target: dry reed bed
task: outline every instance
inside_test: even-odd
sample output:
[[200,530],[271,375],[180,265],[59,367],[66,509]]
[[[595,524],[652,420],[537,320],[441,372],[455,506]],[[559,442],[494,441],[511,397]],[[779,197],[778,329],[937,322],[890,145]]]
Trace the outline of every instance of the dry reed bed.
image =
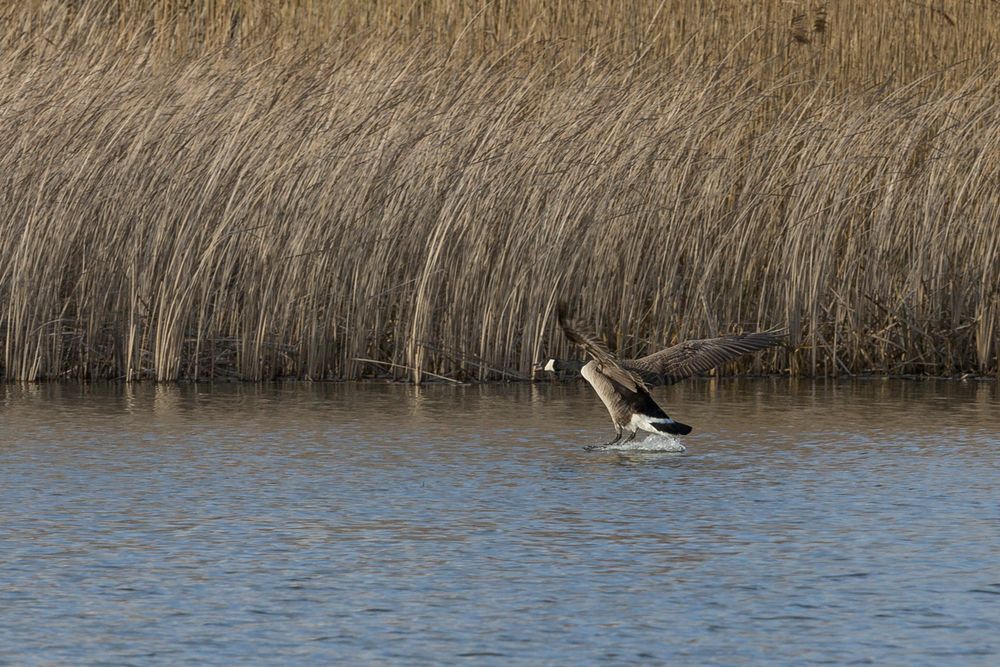
[[788,326],[793,350],[764,355],[753,368],[807,374],[849,372],[996,372],[1000,321],[1000,80],[992,70],[967,77],[962,85],[892,87],[845,94],[792,77],[773,80],[752,69],[673,66],[639,71],[610,58],[556,74],[546,64],[457,62],[428,51],[371,46],[366,51],[279,52],[267,60],[224,53],[151,65],[146,51],[10,55],[0,66],[0,343],[4,378],[355,378],[383,372],[420,379],[425,372],[452,378],[489,379],[524,376],[534,358],[569,352],[553,324],[553,301],[566,296],[624,352],[636,353],[686,337],[710,335],[737,327]]
[[0,34],[4,41],[56,56],[69,51],[99,51],[108,57],[135,45],[156,56],[214,53],[225,49],[260,50],[268,55],[279,49],[322,46],[363,35],[376,41],[409,42],[418,38],[438,55],[506,62],[516,58],[576,63],[580,57],[598,62],[607,58],[650,63],[658,70],[664,60],[717,67],[722,61],[741,69],[754,64],[768,81],[790,74],[824,79],[839,85],[872,86],[884,82],[907,83],[946,68],[945,80],[962,80],[985,60],[994,59],[1000,32],[1000,7],[995,0],[767,0],[735,3],[731,0],[405,0],[111,0],[24,0],[0,5]]

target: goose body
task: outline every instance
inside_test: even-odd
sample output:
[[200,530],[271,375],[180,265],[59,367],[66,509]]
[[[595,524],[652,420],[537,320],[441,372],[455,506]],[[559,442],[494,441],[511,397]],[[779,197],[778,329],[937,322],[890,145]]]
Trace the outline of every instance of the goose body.
[[592,359],[581,367],[575,362],[563,362],[553,359],[535,369],[553,372],[577,367],[610,412],[617,436],[602,448],[616,443],[627,433],[626,442],[632,440],[639,431],[685,435],[691,432],[692,428],[669,417],[650,395],[648,390],[650,386],[669,384],[716,367],[749,353],[781,344],[783,338],[776,330],[687,341],[642,358],[626,360],[618,360],[595,334],[578,330],[570,319],[566,305],[560,302],[558,314],[559,323],[568,340],[583,349]]
[[625,384],[615,379],[613,374],[607,374],[604,368],[596,361],[592,360],[583,366],[581,373],[594,389],[608,410],[615,426],[617,436],[611,444],[620,440],[624,432],[629,434],[627,441],[632,439],[639,430],[655,433],[660,432],[683,435],[691,432],[691,427],[676,421],[669,417],[653,399],[645,388],[635,383]]

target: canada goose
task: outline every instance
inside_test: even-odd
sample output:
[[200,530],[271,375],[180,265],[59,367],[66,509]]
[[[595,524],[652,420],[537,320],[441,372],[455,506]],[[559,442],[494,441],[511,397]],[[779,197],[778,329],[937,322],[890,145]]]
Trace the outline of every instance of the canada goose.
[[613,445],[621,440],[625,431],[629,434],[625,442],[631,441],[639,430],[685,435],[691,432],[691,427],[670,418],[651,397],[647,389],[651,386],[671,384],[721,365],[745,354],[781,344],[783,335],[776,330],[687,341],[639,359],[618,360],[594,333],[577,330],[570,319],[566,303],[559,302],[558,321],[568,340],[582,348],[592,359],[580,367],[578,362],[566,362],[550,358],[543,364],[536,365],[535,369],[553,372],[578,369],[586,380],[592,385],[611,415],[617,436],[605,445],[587,446],[588,450]]

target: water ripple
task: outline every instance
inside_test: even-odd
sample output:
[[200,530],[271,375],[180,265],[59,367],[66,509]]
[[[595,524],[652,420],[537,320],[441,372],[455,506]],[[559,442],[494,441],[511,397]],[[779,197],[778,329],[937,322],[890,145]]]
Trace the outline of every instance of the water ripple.
[[[991,574],[1000,557],[1000,489],[997,485],[1000,408],[996,385],[957,383],[794,383],[766,380],[689,383],[664,392],[663,404],[696,428],[683,455],[639,451],[583,452],[581,446],[609,437],[607,414],[586,387],[563,385],[417,388],[385,385],[299,385],[75,388],[51,385],[0,388],[0,544],[0,663],[204,664],[318,662],[436,664],[458,660],[489,664],[941,664],[997,664],[1000,648],[999,584]],[[948,408],[948,427],[930,415]]]

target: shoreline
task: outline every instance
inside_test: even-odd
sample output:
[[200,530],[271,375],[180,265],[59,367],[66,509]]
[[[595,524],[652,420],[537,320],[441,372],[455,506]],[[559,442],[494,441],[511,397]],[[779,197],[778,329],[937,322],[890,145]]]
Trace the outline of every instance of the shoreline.
[[[27,381],[0,379],[0,386],[93,385],[140,386],[144,385],[161,386],[258,385],[326,385],[371,384],[408,386],[412,387],[433,386],[473,387],[550,384],[566,384],[587,381],[581,376],[574,377],[525,380],[507,380],[465,381],[432,379],[417,383],[407,379],[380,378],[326,379],[319,380],[292,378],[278,378],[258,380],[248,380],[221,378],[196,380],[184,379],[161,381],[150,379],[138,380],[112,379],[47,379]],[[992,383],[1000,380],[997,376],[971,373],[948,375],[889,374],[866,373],[849,375],[808,376],[774,373],[770,374],[737,374],[717,376],[698,376],[685,379],[675,384],[714,381],[765,380],[814,381],[889,381],[896,380],[918,382],[932,381],[955,382],[979,382]],[[656,388],[676,385],[658,385]]]

